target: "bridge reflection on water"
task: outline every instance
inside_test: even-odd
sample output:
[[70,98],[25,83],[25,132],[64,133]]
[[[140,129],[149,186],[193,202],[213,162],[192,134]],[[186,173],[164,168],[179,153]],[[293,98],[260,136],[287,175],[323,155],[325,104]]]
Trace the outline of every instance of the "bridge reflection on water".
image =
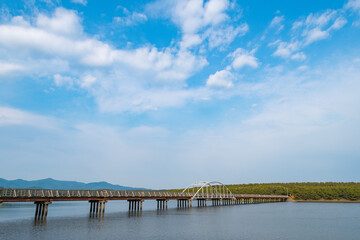
[[214,206],[220,206],[280,202],[285,202],[289,196],[281,195],[269,195],[247,194],[233,194],[223,183],[212,181],[214,182],[199,182],[190,185],[181,192],[157,191],[131,191],[109,190],[67,190],[33,189],[0,189],[0,202],[32,202],[36,205],[35,212],[35,220],[46,220],[49,205],[53,202],[60,201],[89,201],[90,205],[90,217],[103,217],[105,212],[105,204],[111,200],[127,200],[129,204],[129,212],[141,212],[144,200],[157,200],[157,209],[165,211],[168,207],[168,201],[173,200],[177,201],[177,208],[189,208],[193,207],[193,202],[197,202],[196,207],[207,207],[209,201]]

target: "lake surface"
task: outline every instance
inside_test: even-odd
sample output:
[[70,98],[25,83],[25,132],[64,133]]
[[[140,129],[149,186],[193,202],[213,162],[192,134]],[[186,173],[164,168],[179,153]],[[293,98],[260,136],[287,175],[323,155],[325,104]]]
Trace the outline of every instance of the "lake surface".
[[157,239],[161,240],[178,239],[216,240],[223,239],[244,239],[255,240],[260,239],[275,240],[290,239],[295,240],[299,239],[336,240],[340,239],[353,240],[360,240],[360,204],[352,203],[273,203],[250,205],[240,205],[200,208],[176,209],[176,201],[170,201],[168,211],[156,211],[156,201],[144,201],[142,214],[128,214],[128,206],[126,201],[111,201],[106,204],[106,210],[104,218],[89,218],[89,202],[55,202],[49,206],[49,212],[46,222],[34,222],[35,205],[31,203],[3,203],[0,207],[0,239],[130,239]]

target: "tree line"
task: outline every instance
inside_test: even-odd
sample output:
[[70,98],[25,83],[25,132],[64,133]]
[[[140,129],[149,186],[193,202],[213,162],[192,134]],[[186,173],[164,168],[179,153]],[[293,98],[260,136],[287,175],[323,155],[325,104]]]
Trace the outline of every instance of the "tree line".
[[259,194],[280,195],[284,195],[288,194],[294,196],[295,199],[300,200],[338,200],[342,199],[351,200],[360,200],[360,183],[352,182],[312,182],[300,183],[294,182],[296,183],[270,183],[250,184],[246,184],[226,185],[232,193],[245,194]]

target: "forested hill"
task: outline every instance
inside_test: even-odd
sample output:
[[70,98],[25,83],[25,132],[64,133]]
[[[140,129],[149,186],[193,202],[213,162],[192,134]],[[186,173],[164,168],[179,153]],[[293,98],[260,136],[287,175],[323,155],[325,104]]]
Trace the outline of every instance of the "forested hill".
[[118,185],[114,185],[106,182],[101,182],[85,183],[73,181],[65,181],[57,180],[50,178],[38,180],[30,181],[20,179],[14,180],[8,180],[0,178],[0,187],[7,188],[18,188],[22,189],[26,188],[35,189],[62,189],[69,190],[74,189],[79,190],[83,189],[90,190],[100,189],[123,190],[144,190],[144,188],[136,188]]
[[288,193],[294,196],[296,200],[322,200],[320,199],[329,200],[343,199],[350,200],[360,200],[360,183],[350,182],[345,183],[341,182],[310,182],[306,183],[277,183],[255,184],[247,184],[227,185],[230,190],[234,193],[251,194],[277,194],[286,195],[288,190]]

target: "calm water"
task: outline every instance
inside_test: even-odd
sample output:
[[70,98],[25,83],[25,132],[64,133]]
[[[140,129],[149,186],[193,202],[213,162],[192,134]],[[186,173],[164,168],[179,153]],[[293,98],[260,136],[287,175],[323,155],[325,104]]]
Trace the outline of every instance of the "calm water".
[[49,213],[46,223],[35,223],[33,218],[35,205],[28,203],[15,204],[5,203],[0,207],[0,239],[138,239],[195,239],[199,240],[222,239],[265,239],[269,240],[276,239],[285,239],[300,240],[306,239],[329,240],[333,239],[360,240],[360,204],[328,203],[276,203],[252,205],[245,205],[182,209],[175,209],[175,201],[170,202],[170,208],[166,211],[156,211],[155,201],[145,201],[141,215],[130,215],[127,211],[128,204],[124,201],[106,203],[105,218],[88,218],[89,204],[84,202],[58,202],[49,206]]

